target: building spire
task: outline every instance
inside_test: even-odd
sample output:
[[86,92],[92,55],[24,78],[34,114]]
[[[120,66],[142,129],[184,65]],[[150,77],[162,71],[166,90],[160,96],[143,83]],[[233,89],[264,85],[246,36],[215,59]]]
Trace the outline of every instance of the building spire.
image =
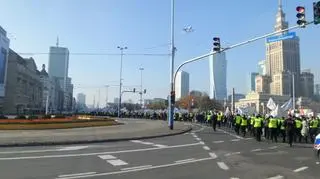
[[278,0],[278,4],[279,10],[282,10],[282,0]]
[[59,37],[57,36],[56,46],[59,47]]

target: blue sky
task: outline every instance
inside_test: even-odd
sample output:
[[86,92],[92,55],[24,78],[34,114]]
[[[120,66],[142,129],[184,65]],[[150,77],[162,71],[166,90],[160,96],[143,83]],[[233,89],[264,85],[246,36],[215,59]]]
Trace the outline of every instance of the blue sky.
[[[100,53],[111,54],[120,53],[116,46],[128,46],[126,53],[151,54],[169,54],[170,26],[170,0],[57,0],[53,1],[45,0],[0,0],[0,25],[8,31],[8,35],[11,40],[11,48],[19,53],[40,53],[49,51],[49,46],[55,45],[57,34],[60,40],[60,46],[68,47],[71,53],[69,75],[73,80],[75,86],[74,94],[81,92],[87,94],[87,103],[92,103],[94,95],[98,99],[98,89],[100,88],[100,103],[105,103],[106,91],[103,85],[117,85],[119,80],[120,57],[116,55],[72,55],[72,53]],[[247,0],[243,1],[197,0],[176,0],[176,17],[175,32],[177,52],[176,61],[177,65],[190,58],[207,53],[212,45],[212,37],[220,36],[223,46],[231,45],[265,33],[273,31],[278,0]],[[124,73],[123,71],[124,86],[140,85],[140,66],[144,66],[143,77],[143,86],[148,90],[144,98],[164,97],[168,94],[169,84],[169,56],[136,56],[128,55],[123,58]],[[248,86],[249,72],[257,70],[257,62],[265,58],[265,46],[263,40],[227,52],[228,67],[227,80],[229,94],[234,86],[237,92],[246,93]],[[312,25],[305,29],[298,29],[297,33],[300,37],[302,69],[311,68],[316,74],[316,82],[318,82],[320,60],[318,55],[320,36],[319,26]],[[209,92],[209,74],[208,59],[188,65],[182,69],[190,73],[190,88]],[[312,20],[312,0],[283,0],[284,10],[290,25],[296,25],[295,8],[298,5],[305,5],[307,10],[307,18]],[[40,55],[33,55],[39,68],[44,64],[48,64],[48,54]],[[118,87],[110,87],[108,94],[109,102],[118,95]],[[191,24],[196,31],[186,34],[181,30]],[[138,99],[138,94],[126,94],[123,99]]]

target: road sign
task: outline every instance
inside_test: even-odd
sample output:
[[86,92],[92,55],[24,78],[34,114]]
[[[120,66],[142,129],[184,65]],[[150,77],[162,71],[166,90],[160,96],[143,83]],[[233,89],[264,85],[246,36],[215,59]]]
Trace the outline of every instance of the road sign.
[[287,39],[291,39],[295,37],[296,37],[296,33],[294,32],[288,32],[288,33],[280,35],[270,37],[266,39],[267,43],[269,43],[283,40]]

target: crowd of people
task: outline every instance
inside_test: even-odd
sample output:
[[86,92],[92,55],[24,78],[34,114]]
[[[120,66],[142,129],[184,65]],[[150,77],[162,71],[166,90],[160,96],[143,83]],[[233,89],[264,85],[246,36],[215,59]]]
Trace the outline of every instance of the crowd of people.
[[[223,127],[228,130],[234,130],[237,135],[248,136],[254,137],[257,141],[265,140],[269,140],[273,142],[278,142],[278,138],[282,140],[280,141],[284,143],[288,142],[291,147],[293,142],[306,143],[313,143],[317,134],[318,134],[320,125],[320,118],[313,116],[301,116],[297,114],[290,114],[286,117],[276,117],[269,115],[263,116],[259,114],[255,115],[236,114],[234,115],[230,113],[226,114],[220,111],[210,111],[206,112],[200,112],[196,113],[186,112],[174,112],[174,121],[196,122],[212,126],[212,127],[215,132],[217,128]],[[142,118],[154,120],[167,120],[167,111],[133,111],[129,112],[122,112],[120,117],[133,118]],[[108,115],[117,116],[116,112]]]

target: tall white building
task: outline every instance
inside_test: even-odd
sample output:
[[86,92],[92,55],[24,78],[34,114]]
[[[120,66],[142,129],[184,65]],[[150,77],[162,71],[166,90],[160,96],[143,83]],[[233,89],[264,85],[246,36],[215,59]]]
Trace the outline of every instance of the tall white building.
[[71,82],[71,78],[68,77],[69,59],[69,52],[68,48],[63,47],[59,47],[58,41],[57,39],[57,43],[56,47],[50,47],[48,72],[50,77],[56,77],[59,81],[60,85],[62,88],[64,92],[63,103],[63,109],[64,111],[68,111],[72,109],[73,93],[73,86]]
[[0,26],[0,98],[3,98],[5,94],[5,92],[6,76],[7,70],[9,46],[10,41],[9,40],[7,37],[7,34],[5,30]]
[[82,93],[79,93],[77,96],[77,100],[79,104],[86,104],[86,95]]
[[189,73],[188,73],[184,71],[180,71],[177,73],[175,85],[175,89],[176,99],[179,99],[188,95],[189,91]]
[[209,57],[209,61],[210,79],[210,98],[212,99],[223,100],[228,97],[227,96],[227,65],[226,56],[225,52],[221,52],[216,54]]
[[262,60],[258,62],[258,71],[259,75],[266,75],[267,74],[266,61],[267,60]]

